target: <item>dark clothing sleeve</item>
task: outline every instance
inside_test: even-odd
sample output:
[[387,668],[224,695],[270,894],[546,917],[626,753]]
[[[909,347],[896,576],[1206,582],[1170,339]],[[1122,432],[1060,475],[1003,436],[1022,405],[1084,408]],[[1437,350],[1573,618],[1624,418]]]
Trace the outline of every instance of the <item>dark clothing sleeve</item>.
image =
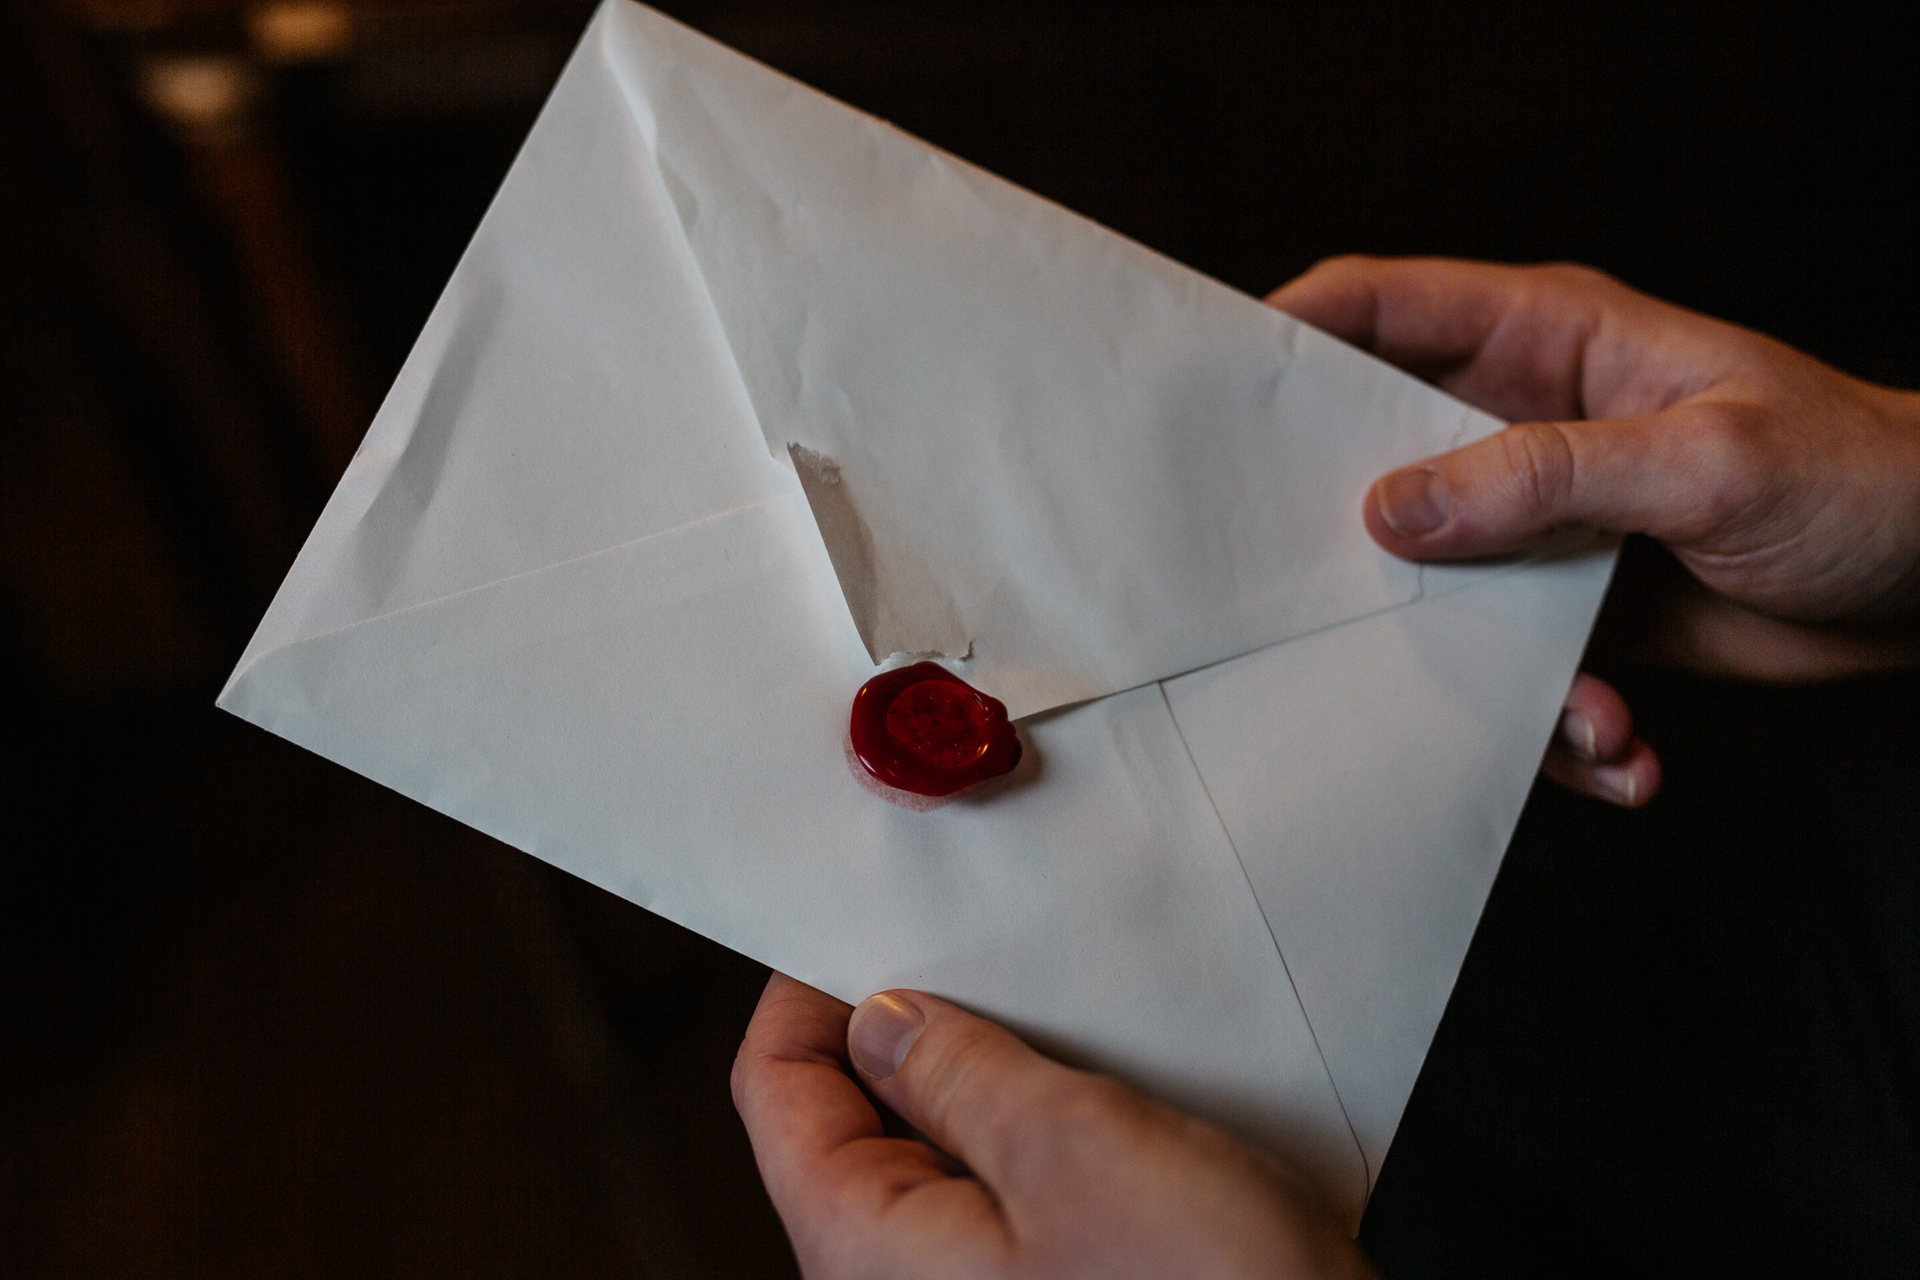
[[1640,812],[1626,812],[1538,783],[1516,835],[1371,1202],[1360,1237],[1387,1277],[1709,1275],[1920,1277],[1920,725],[1920,676],[1906,673],[1783,689],[1663,673],[1642,673],[1617,681],[1666,767],[1664,792]]

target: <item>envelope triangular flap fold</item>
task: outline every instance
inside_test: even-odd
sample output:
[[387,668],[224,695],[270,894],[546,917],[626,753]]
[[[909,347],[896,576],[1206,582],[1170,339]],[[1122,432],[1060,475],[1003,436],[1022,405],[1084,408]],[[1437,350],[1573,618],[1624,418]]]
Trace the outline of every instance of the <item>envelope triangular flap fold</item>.
[[1015,716],[1160,679],[1414,598],[1419,571],[1375,548],[1358,519],[1358,496],[1377,472],[1498,425],[1445,395],[1207,278],[634,5],[610,12],[609,49],[646,135],[772,453],[797,445],[832,469],[802,475],[869,656],[932,652],[971,658],[968,677],[1006,701]]
[[591,35],[578,48],[237,670],[277,645],[653,534],[794,490],[794,480],[765,457],[755,419],[697,270],[684,251],[678,219],[619,83],[607,70],[604,42]]

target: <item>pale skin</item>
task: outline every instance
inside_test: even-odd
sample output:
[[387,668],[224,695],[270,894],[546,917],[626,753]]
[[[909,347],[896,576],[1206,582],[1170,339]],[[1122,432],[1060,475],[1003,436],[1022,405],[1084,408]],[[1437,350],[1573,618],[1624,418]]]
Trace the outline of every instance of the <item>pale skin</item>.
[[[1210,1126],[1145,1098],[1104,1076],[1060,1066],[996,1025],[922,992],[886,991],[853,1008],[777,973],[766,988],[736,1059],[731,1086],[767,1187],[808,1280],[859,1280],[1186,1277],[1208,1280],[1285,1276],[1362,1278],[1374,1272],[1309,1189],[1278,1162]],[[932,1141],[888,1135],[874,1099]]]
[[[1526,548],[1557,526],[1581,527],[1657,538],[1686,571],[1654,585],[1658,606],[1629,643],[1639,658],[1747,679],[1803,682],[1914,663],[1920,653],[1920,395],[1866,384],[1762,335],[1644,296],[1593,270],[1574,266],[1512,267],[1458,261],[1343,258],[1325,262],[1269,296],[1268,303],[1353,343],[1516,425],[1480,443],[1385,475],[1364,496],[1366,526],[1383,548],[1411,559],[1462,559]],[[1581,675],[1570,692],[1560,734],[1542,765],[1548,776],[1572,789],[1632,807],[1649,801],[1661,785],[1657,756],[1632,733],[1631,715],[1616,691],[1591,675]]]
[[[1361,502],[1368,529],[1386,550],[1414,559],[1460,559],[1527,548],[1553,529],[1574,526],[1657,538],[1680,568],[1639,590],[1658,604],[1625,643],[1639,657],[1748,679],[1806,681],[1920,663],[1920,395],[1865,384],[1766,337],[1651,299],[1586,268],[1347,258],[1324,262],[1267,300],[1516,424],[1484,441],[1382,476]],[[733,1070],[733,1092],[769,1191],[809,1280],[873,1277],[1359,1277],[1374,1273],[1307,1186],[1276,1159],[1103,1077],[1050,1062],[1003,1029],[924,993],[884,991],[854,1008],[776,974],[757,1008]],[[1659,763],[1616,690],[1589,674],[1576,680],[1543,771],[1568,788],[1631,807],[1647,803],[1660,787]],[[926,1137],[890,1135],[881,1106]]]

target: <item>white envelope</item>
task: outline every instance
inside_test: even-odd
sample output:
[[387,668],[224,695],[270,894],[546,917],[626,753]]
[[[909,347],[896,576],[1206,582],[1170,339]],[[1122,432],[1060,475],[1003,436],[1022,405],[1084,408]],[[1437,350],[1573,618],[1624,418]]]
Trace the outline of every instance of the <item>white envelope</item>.
[[[934,990],[1006,1023],[1059,1056],[1105,1069],[1284,1153],[1356,1223],[1444,1005],[1612,571],[1609,546],[1511,566],[1419,570],[1376,551],[1357,516],[1370,477],[1499,425],[1363,354],[761,67],[627,0],[609,0],[595,18],[350,467],[220,698],[220,706],[650,909],[852,1002],[890,985]],[[1020,714],[1027,756],[1010,785],[924,813],[889,805],[862,786],[844,746],[851,695],[893,651],[931,651]]]

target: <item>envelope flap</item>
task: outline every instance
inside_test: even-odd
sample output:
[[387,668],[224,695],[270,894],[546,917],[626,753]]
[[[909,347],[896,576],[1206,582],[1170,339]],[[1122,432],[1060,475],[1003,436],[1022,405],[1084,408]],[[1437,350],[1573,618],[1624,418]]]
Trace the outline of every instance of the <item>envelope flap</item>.
[[634,113],[644,120],[656,160],[771,452],[792,452],[869,656],[935,652],[970,660],[970,676],[1020,715],[1160,679],[1411,599],[1419,592],[1418,569],[1379,552],[1359,521],[1359,498],[1375,474],[1499,426],[1493,419],[1249,298],[634,5],[609,10],[608,41]]
[[795,489],[791,476],[766,458],[752,410],[636,118],[610,70],[602,22],[576,51],[326,509],[238,667],[286,643],[661,532]]

